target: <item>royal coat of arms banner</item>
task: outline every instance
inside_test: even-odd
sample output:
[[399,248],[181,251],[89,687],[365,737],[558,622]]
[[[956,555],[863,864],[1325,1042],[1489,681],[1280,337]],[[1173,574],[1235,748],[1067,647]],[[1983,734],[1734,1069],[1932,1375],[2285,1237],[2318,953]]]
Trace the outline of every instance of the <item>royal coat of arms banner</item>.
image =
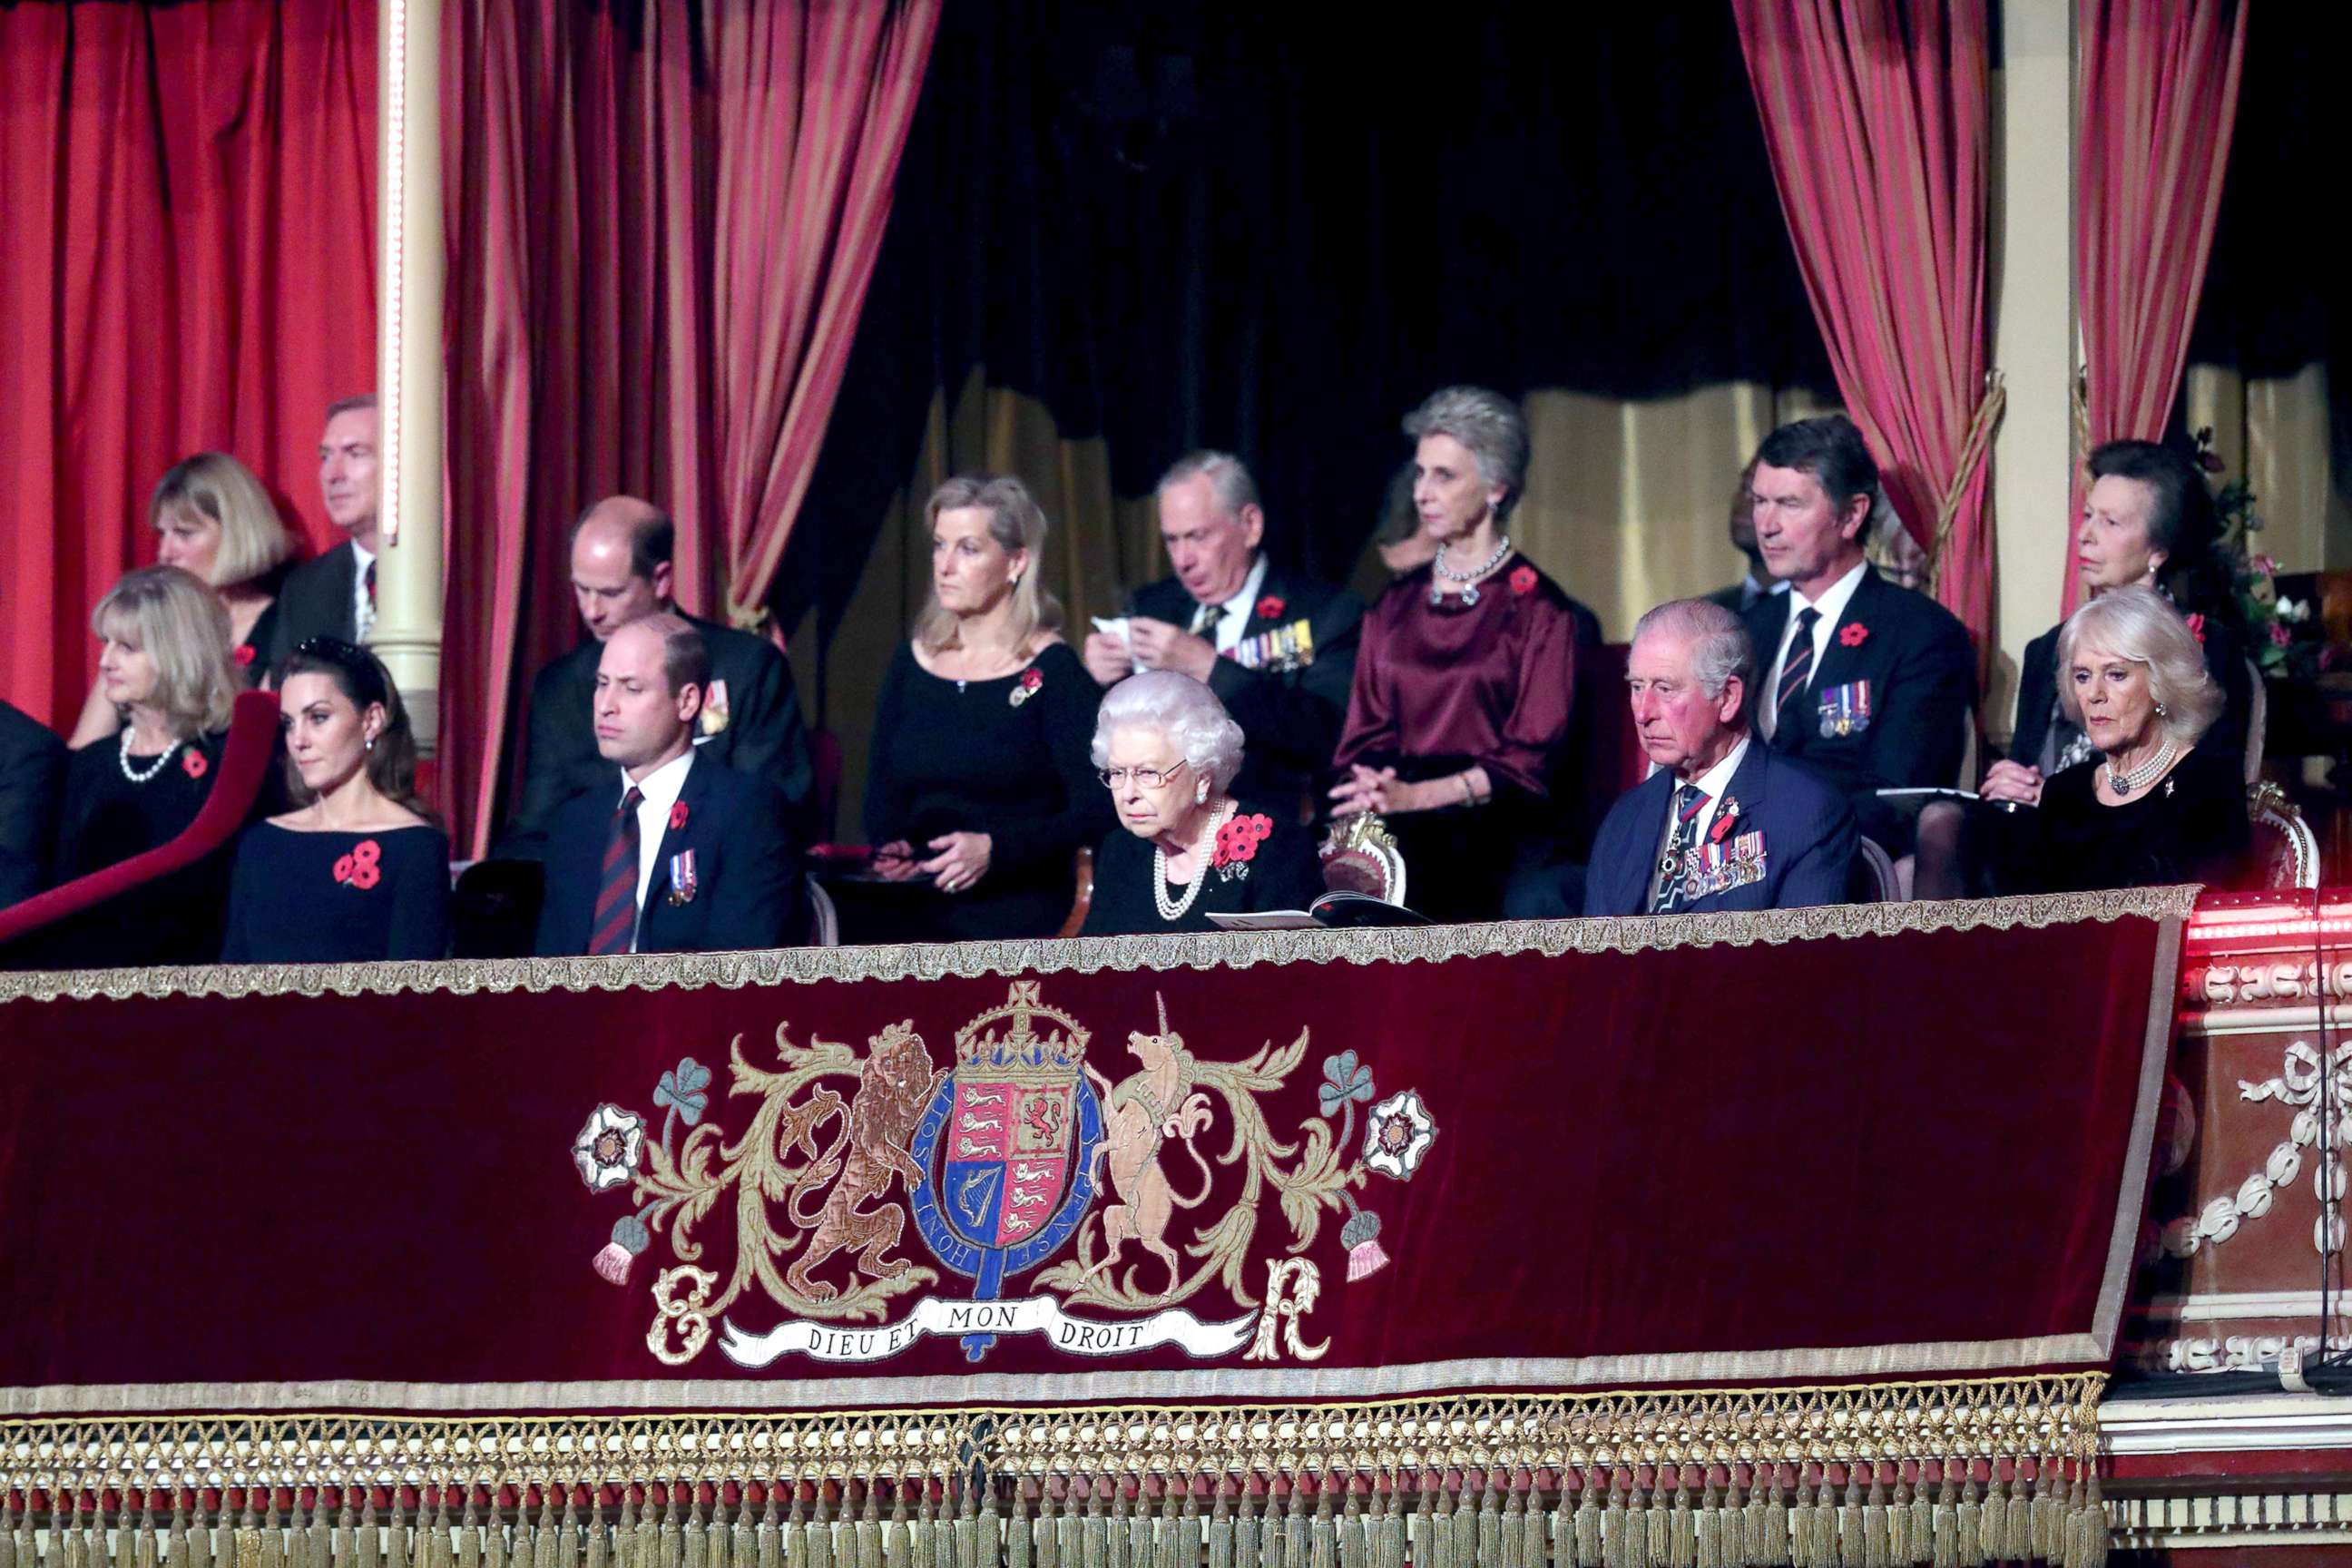
[[305,1455],[317,1485],[371,1452],[389,1510],[426,1484],[560,1480],[567,1517],[578,1487],[691,1477],[745,1507],[736,1484],[793,1477],[933,1476],[1337,1472],[1379,1480],[1421,1472],[1649,1489],[1659,1511],[1741,1486],[1858,1506],[1884,1481],[1932,1511],[1931,1459],[1953,1507],[2005,1480],[2026,1531],[2060,1531],[2071,1465],[2137,1254],[2187,892],[1651,921],[542,963],[7,977],[0,996],[0,1419],[13,1493],[236,1485],[258,1451]]

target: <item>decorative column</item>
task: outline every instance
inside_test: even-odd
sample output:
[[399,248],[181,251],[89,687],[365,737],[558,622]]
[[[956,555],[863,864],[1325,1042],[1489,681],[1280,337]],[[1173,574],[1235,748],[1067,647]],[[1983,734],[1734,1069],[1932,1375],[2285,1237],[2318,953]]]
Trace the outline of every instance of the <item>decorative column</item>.
[[400,689],[424,755],[437,751],[443,604],[443,295],[445,279],[438,76],[441,0],[382,0],[379,28],[381,161],[379,345],[383,549],[379,561],[377,616],[371,641]]
[[2054,540],[2073,525],[2070,484],[2077,453],[2074,405],[2077,333],[2074,274],[2074,7],[2072,0],[2001,0],[2000,48],[1994,84],[1993,288],[1994,361],[2006,375],[2007,408],[1992,453],[1999,654],[1983,715],[1987,732],[2004,743],[2013,729],[2018,668],[2026,644],[2058,619],[2062,602],[2063,553]]

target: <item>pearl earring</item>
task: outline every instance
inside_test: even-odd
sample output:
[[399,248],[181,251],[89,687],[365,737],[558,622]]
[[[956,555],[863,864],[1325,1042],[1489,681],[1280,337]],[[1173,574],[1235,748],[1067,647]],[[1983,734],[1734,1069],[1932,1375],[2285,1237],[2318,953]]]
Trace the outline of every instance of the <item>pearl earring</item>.
[[1204,805],[1209,795],[1209,784],[1204,779],[1196,784],[1196,805]]
[[2156,716],[2160,719],[2168,718],[2168,710],[2163,703],[2158,701],[2155,705],[2154,711]]

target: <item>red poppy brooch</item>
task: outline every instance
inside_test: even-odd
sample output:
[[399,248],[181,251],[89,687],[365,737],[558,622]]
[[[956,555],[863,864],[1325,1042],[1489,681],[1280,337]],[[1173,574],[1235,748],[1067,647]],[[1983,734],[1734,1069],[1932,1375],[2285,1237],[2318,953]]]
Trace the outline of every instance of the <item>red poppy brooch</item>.
[[254,648],[248,644],[240,644],[233,651],[233,660],[240,668],[250,667],[256,657]]
[[199,780],[205,776],[209,769],[208,760],[200,751],[191,748],[183,756],[182,765],[184,773],[192,780]]
[[1530,564],[1523,563],[1512,571],[1507,580],[1511,591],[1517,595],[1525,596],[1533,593],[1538,582],[1538,574]]
[[1278,618],[1285,613],[1286,606],[1286,601],[1278,595],[1267,595],[1259,599],[1255,607],[1255,617],[1264,620],[1271,620]]
[[362,840],[348,853],[337,858],[333,870],[334,881],[361,890],[372,889],[381,879],[380,862],[381,846],[373,838]]
[[1042,689],[1044,679],[1040,670],[1033,667],[1024,670],[1015,687],[1009,695],[1010,705],[1017,709]]
[[682,800],[674,803],[668,816],[668,826],[673,831],[684,830],[689,818],[689,808]]
[[2200,613],[2191,613],[2185,617],[2185,623],[2195,639],[2201,647],[2205,641],[2205,616]]
[[1843,626],[1838,633],[1839,642],[1845,647],[1858,647],[1863,645],[1870,635],[1869,628],[1864,623],[1853,622]]
[[1270,818],[1262,813],[1231,819],[1218,830],[1216,846],[1212,863],[1223,881],[1245,879],[1259,845],[1271,834],[1273,825]]

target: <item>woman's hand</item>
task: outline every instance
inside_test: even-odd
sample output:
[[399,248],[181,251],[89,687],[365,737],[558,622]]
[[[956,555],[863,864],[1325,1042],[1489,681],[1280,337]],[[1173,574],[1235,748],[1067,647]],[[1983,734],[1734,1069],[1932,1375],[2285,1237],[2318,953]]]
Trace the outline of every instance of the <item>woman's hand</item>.
[[2000,802],[2011,802],[2026,805],[2038,805],[2042,794],[2043,779],[2038,769],[2007,760],[1993,763],[1978,792],[1983,800]]
[[1338,816],[1368,811],[1386,816],[1428,809],[1430,784],[1399,780],[1393,766],[1375,770],[1358,763],[1350,766],[1350,776],[1329,792]]
[[922,874],[914,858],[911,844],[902,839],[877,847],[874,851],[871,863],[874,872],[885,879],[895,882],[912,879]]
[[931,839],[928,847],[940,852],[930,859],[920,862],[917,869],[934,878],[935,885],[943,892],[956,893],[970,889],[987,872],[993,843],[988,834],[960,831]]

